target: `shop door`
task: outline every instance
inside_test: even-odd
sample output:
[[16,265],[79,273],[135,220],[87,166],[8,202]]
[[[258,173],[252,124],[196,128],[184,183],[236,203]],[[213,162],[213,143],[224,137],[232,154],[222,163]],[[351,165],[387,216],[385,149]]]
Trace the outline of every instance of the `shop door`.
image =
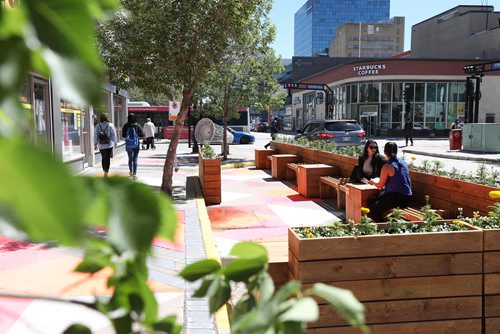
[[49,96],[49,87],[47,82],[35,78],[33,85],[33,107],[35,131],[35,143],[40,143],[40,141],[45,141],[53,147],[52,139],[52,133],[51,120],[52,116],[50,111]]
[[360,118],[360,124],[365,131],[367,136],[373,136],[375,135],[375,131],[377,127],[377,112],[373,111],[361,111]]

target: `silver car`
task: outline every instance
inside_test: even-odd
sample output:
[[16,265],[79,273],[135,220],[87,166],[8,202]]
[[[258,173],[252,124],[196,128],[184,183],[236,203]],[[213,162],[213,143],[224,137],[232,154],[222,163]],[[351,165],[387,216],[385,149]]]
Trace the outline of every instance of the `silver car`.
[[366,134],[359,124],[356,120],[315,120],[308,123],[298,134],[294,139],[305,138],[309,140],[325,140],[335,142],[339,146],[361,146],[365,144],[366,140]]

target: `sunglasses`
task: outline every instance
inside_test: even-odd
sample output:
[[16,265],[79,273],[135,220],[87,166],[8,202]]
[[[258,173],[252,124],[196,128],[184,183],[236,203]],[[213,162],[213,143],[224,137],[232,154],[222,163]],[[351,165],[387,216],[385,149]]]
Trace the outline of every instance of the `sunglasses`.
[[378,146],[369,146],[370,149],[378,149]]

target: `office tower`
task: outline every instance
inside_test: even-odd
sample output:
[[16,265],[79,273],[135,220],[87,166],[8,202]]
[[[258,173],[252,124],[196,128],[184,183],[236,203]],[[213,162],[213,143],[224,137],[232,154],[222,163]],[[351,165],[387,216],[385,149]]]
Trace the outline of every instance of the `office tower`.
[[331,42],[335,37],[337,28],[346,23],[360,22],[365,23],[375,23],[381,21],[389,21],[390,0],[309,0],[295,13],[294,22],[294,56],[312,56],[327,52]]

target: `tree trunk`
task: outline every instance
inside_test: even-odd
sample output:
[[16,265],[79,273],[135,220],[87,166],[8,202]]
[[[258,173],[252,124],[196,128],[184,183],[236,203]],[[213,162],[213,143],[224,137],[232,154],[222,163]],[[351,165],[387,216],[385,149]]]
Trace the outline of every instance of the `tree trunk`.
[[161,191],[165,193],[170,196],[172,196],[172,184],[174,164],[175,159],[181,131],[184,125],[184,121],[187,114],[190,103],[190,99],[192,94],[192,90],[188,90],[184,89],[183,92],[183,96],[181,104],[180,111],[177,117],[174,128],[171,141],[168,148],[165,162],[164,167],[162,180]]

